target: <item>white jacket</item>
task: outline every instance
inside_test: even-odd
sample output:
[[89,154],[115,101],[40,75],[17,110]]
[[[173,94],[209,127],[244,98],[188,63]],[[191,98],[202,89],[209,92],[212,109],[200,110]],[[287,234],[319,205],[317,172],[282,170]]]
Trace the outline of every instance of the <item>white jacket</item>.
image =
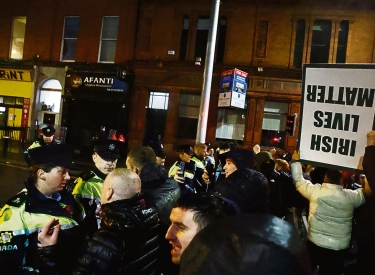
[[303,179],[301,164],[297,162],[291,164],[292,177],[297,189],[305,198],[309,200],[308,233],[308,239],[318,246],[333,250],[340,250],[348,248],[351,236],[353,211],[357,207],[364,204],[365,200],[362,189],[353,190],[345,189],[339,185],[327,183],[313,185],[310,181]]

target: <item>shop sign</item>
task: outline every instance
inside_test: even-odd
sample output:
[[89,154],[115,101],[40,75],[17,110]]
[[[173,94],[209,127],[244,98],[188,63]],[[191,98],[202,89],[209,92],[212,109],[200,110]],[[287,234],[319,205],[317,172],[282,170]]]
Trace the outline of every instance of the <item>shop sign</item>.
[[301,115],[299,139],[299,147],[301,159],[308,163],[319,166],[331,167],[343,170],[362,170],[361,162],[367,142],[366,133],[374,129],[375,101],[375,66],[368,64],[306,64],[303,70],[303,90],[301,106]]
[[243,109],[245,108],[246,94],[247,86],[246,79],[248,74],[242,71],[235,68],[235,69],[225,71],[221,73],[220,88],[218,107],[235,107]]
[[66,88],[69,90],[101,91],[104,92],[120,92],[125,93],[128,89],[128,84],[123,81],[118,79],[116,75],[110,75],[95,73],[85,73],[79,72],[67,71],[66,76]]
[[26,70],[10,69],[0,68],[0,80],[22,81],[32,82],[30,70]]

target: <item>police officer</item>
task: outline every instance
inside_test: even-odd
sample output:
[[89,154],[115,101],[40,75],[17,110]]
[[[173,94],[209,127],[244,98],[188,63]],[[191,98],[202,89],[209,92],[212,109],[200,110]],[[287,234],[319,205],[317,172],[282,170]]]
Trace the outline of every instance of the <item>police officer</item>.
[[48,146],[40,146],[29,150],[30,160],[31,165],[30,170],[31,177],[25,182],[25,189],[9,200],[0,212],[0,274],[36,274],[43,273],[35,258],[37,247],[38,249],[38,234],[41,230],[51,219],[55,219],[60,225],[62,230],[59,234],[59,252],[65,256],[59,259],[63,262],[64,269],[69,270],[77,246],[81,241],[77,222],[80,216],[75,203],[73,196],[64,189],[67,182],[70,178],[69,173],[72,157],[72,148],[66,144],[53,144]]
[[24,153],[24,156],[25,160],[29,167],[31,166],[31,163],[28,151],[30,149],[42,146],[53,144],[57,144],[56,140],[54,138],[55,128],[52,126],[50,125],[43,128],[42,129],[42,138],[39,139],[32,143]]
[[182,193],[196,193],[197,185],[201,185],[201,183],[197,183],[195,176],[196,169],[195,162],[191,160],[191,156],[193,153],[191,146],[188,144],[184,144],[176,147],[176,150],[178,154],[179,160],[174,163],[170,169],[168,173],[169,177],[173,177],[179,184]]
[[82,173],[74,182],[75,185],[72,193],[77,202],[79,202],[83,212],[85,213],[85,217],[81,225],[87,237],[91,237],[99,227],[100,223],[99,213],[101,202],[100,200],[102,191],[103,183],[107,175],[116,168],[117,161],[120,157],[120,147],[122,143],[116,140],[106,139],[98,139],[93,142],[94,150],[92,157],[95,166],[92,171]]

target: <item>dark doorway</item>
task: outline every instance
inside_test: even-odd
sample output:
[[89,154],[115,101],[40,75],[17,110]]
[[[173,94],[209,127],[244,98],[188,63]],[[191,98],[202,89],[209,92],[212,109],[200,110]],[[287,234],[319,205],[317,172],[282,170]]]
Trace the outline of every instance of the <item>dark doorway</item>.
[[144,145],[148,145],[159,140],[163,140],[163,139],[165,132],[167,110],[157,109],[152,109],[148,108],[147,110],[146,117],[146,123],[145,134],[143,142]]
[[102,127],[104,126],[106,135],[108,135],[111,129],[117,130],[117,139],[121,133],[127,141],[128,116],[125,102],[121,100],[115,101],[108,101],[93,99],[88,99],[66,98],[64,101],[64,107],[62,121],[62,126],[67,126],[66,143],[74,145],[76,151],[82,159],[90,159],[92,154],[92,140],[97,138]]

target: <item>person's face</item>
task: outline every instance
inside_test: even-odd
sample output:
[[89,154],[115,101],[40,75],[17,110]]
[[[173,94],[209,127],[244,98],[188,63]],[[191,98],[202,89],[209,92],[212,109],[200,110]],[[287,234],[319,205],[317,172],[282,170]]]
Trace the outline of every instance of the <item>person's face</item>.
[[116,168],[117,160],[118,159],[112,160],[105,160],[103,159],[95,152],[92,156],[95,166],[97,167],[99,171],[106,175],[112,171]]
[[158,166],[159,165],[163,165],[164,167],[165,163],[165,158],[156,157],[157,161]]
[[237,168],[235,164],[232,160],[228,158],[227,160],[226,158],[226,163],[223,168],[224,169],[226,178],[235,171],[237,170]]
[[52,142],[54,137],[53,135],[49,137],[48,137],[44,135],[43,136],[43,141],[47,144],[48,144]]
[[170,216],[171,224],[167,232],[165,237],[169,242],[172,246],[171,254],[173,264],[180,264],[180,258],[183,252],[189,244],[198,231],[198,225],[193,221],[194,211],[178,208],[173,208]]
[[184,152],[181,152],[179,155],[180,159],[185,162],[188,163],[190,162],[191,158],[192,157],[188,154]]
[[198,150],[197,154],[198,158],[203,159],[206,157],[207,149],[207,147],[203,147],[205,148],[198,149]]
[[44,180],[45,185],[43,186],[42,191],[44,195],[50,195],[56,192],[62,191],[65,186],[67,181],[70,179],[69,170],[69,169],[62,167],[58,166],[53,168],[50,172],[42,172],[43,174],[41,175]]

